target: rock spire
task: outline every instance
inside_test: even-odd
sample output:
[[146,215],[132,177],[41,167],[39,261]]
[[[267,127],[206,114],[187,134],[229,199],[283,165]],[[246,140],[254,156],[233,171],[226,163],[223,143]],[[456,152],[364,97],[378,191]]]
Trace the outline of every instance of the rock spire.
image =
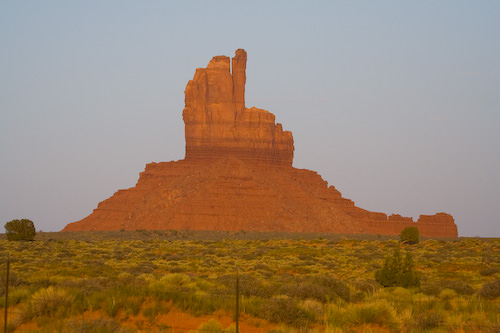
[[245,93],[247,52],[239,48],[232,60],[232,69],[229,57],[223,56],[216,56],[211,60],[206,68],[197,68],[193,79],[189,81],[185,90],[185,107],[183,111],[183,117],[185,124],[186,160],[199,159],[211,160],[230,155],[246,161],[269,164],[292,165],[294,148],[292,134],[288,131],[283,131],[281,123],[275,124],[275,117],[271,112],[253,107],[248,110],[245,106]]

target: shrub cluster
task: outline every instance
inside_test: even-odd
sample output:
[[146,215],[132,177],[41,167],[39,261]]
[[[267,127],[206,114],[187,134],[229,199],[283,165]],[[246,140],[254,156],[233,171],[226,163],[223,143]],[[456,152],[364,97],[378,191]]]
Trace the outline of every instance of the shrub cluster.
[[[162,331],[172,324],[166,314],[177,311],[188,312],[193,316],[208,315],[207,319],[234,315],[236,302],[236,266],[239,272],[240,317],[242,326],[268,325],[268,321],[280,325],[275,332],[338,331],[448,331],[498,331],[498,302],[500,291],[497,273],[479,272],[481,268],[499,269],[500,239],[482,240],[460,239],[454,241],[426,240],[415,246],[401,245],[396,238],[389,241],[348,239],[331,242],[327,239],[254,241],[226,239],[221,241],[191,240],[158,240],[156,232],[150,232],[148,238],[139,232],[116,232],[120,235],[139,235],[137,239],[107,239],[105,233],[95,233],[90,240],[67,239],[68,233],[55,234],[39,233],[36,243],[0,241],[0,259],[11,253],[9,304],[15,312],[7,330],[24,329],[20,325],[24,323],[35,330],[49,332],[119,332],[124,329],[132,331]],[[382,288],[380,277],[404,286],[411,286],[412,276],[416,278],[412,256],[405,253],[404,248],[417,259],[422,279],[422,289],[402,287]],[[222,327],[213,321],[199,326],[200,322],[185,328],[220,332]],[[0,261],[0,295],[3,295],[5,263]],[[233,326],[224,325],[223,332],[234,332]],[[377,283],[372,272],[377,269],[381,271]],[[482,259],[486,250],[490,257],[486,263]],[[0,296],[0,312],[4,306],[4,298]]]
[[376,280],[384,287],[389,287],[398,286],[407,288],[408,287],[417,287],[420,285],[420,281],[414,269],[413,259],[410,253],[407,253],[403,260],[399,247],[396,247],[393,255],[386,258],[383,268],[380,270],[376,271],[375,276]]
[[6,223],[4,227],[6,231],[7,239],[10,241],[31,241],[35,238],[36,232],[34,224],[31,220],[27,219],[17,219]]

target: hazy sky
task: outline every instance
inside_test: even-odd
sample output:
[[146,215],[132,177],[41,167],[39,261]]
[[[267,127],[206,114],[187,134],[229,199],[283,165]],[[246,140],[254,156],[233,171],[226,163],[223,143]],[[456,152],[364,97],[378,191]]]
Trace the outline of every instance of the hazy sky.
[[294,167],[315,170],[362,209],[415,217],[444,211],[454,215],[460,236],[500,236],[500,1],[122,1],[0,1],[0,227],[10,219],[29,218],[43,231],[59,231],[68,223],[82,219],[117,190],[134,186],[147,163],[183,159],[185,146],[183,121],[184,89],[198,67],[205,67],[214,55],[232,56],[238,47],[248,51],[246,105],[269,110],[294,135],[295,149]]

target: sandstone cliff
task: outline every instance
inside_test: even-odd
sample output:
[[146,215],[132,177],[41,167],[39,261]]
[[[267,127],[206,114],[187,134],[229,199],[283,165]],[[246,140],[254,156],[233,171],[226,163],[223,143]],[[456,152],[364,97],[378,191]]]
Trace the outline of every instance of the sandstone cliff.
[[186,160],[197,159],[212,159],[224,156],[234,156],[244,160],[267,163],[292,165],[294,146],[291,132],[283,131],[281,124],[275,124],[275,116],[268,111],[255,108],[245,109],[245,90],[246,74],[245,74],[247,55],[244,50],[238,49],[232,61],[232,73],[229,57],[221,56],[214,57],[206,68],[197,69],[193,80],[189,81],[185,91],[185,107],[183,113],[185,125],[186,153]]
[[68,224],[63,231],[89,230],[182,229],[200,230],[318,232],[339,233],[398,234],[407,226],[417,226],[423,236],[444,237],[457,237],[457,229],[452,216],[444,213],[428,216],[423,214],[416,223],[411,218],[367,211],[355,206],[354,202],[342,197],[341,193],[321,178],[316,172],[292,167],[294,146],[291,132],[283,131],[281,124],[276,124],[274,115],[264,110],[245,107],[246,51],[239,49],[232,61],[226,56],[215,56],[205,68],[197,69],[193,79],[187,85],[185,92],[185,107],[183,113],[185,125],[186,153],[185,160],[148,164],[135,187],[117,192],[110,198],[100,203],[93,213],[81,221]]

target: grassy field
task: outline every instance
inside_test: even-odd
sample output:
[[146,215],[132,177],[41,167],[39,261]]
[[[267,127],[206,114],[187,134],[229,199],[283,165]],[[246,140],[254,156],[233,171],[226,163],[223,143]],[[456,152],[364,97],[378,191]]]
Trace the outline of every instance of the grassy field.
[[[236,272],[240,278],[240,332],[314,332],[373,331],[500,332],[500,239],[463,238],[451,240],[425,239],[414,245],[399,244],[398,237],[234,232],[154,231],[132,231],[55,233],[39,233],[34,242],[9,242],[0,234],[0,295],[1,325],[3,329],[6,257],[11,253],[8,330],[12,331],[79,332],[132,332],[137,331],[196,332],[235,331]],[[403,253],[411,252],[421,281],[420,288],[383,288],[373,279],[376,272],[399,245]]]

